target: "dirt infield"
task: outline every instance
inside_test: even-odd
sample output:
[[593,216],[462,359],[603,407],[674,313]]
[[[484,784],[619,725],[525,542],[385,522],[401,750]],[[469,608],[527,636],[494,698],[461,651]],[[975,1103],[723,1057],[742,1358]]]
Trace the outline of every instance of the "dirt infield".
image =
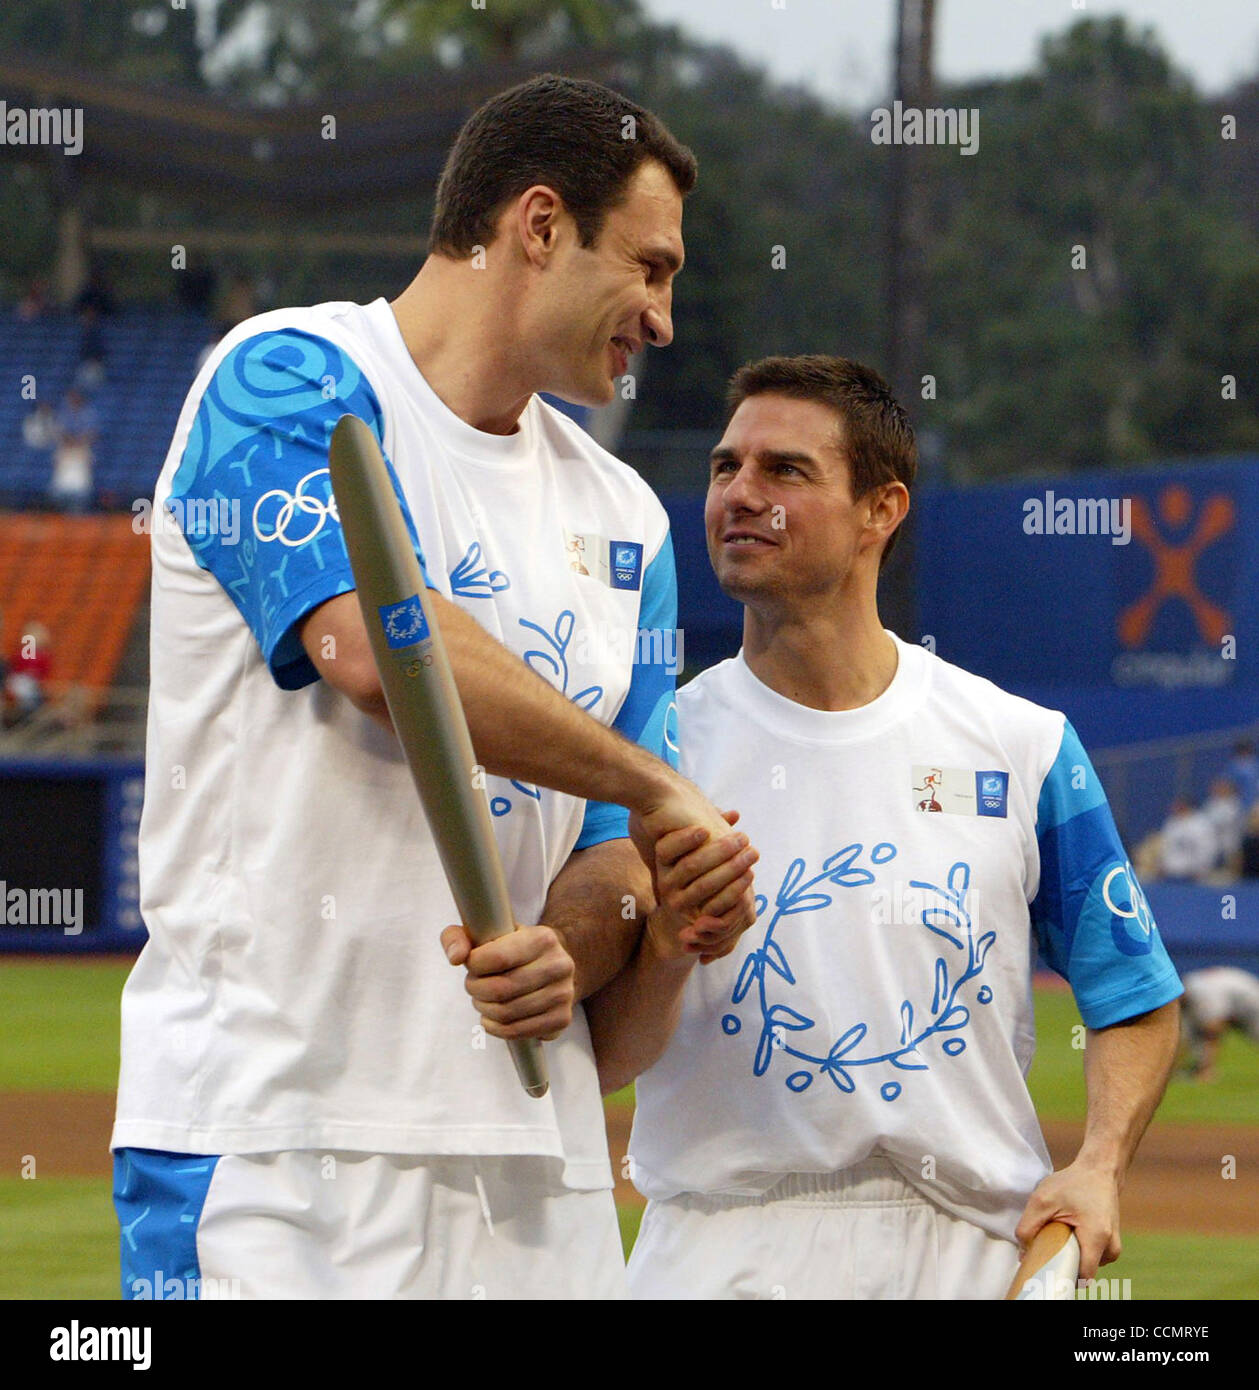
[[[1249,1127],[1155,1125],[1146,1135],[1123,1194],[1123,1217],[1126,1228],[1236,1235],[1259,1234],[1259,1131]],[[108,1146],[114,1103],[112,1094],[91,1092],[0,1092],[0,1173],[18,1176],[28,1155],[35,1159],[35,1176],[108,1176],[111,1170]],[[607,1117],[610,1149],[617,1181],[617,1202],[641,1205],[642,1199],[621,1174],[629,1136],[630,1112],[611,1108]],[[1081,1126],[1071,1123],[1046,1124],[1046,1139],[1056,1166],[1066,1164],[1078,1146]],[[1225,1161],[1230,1154],[1235,1162],[1235,1178],[1223,1178]]]

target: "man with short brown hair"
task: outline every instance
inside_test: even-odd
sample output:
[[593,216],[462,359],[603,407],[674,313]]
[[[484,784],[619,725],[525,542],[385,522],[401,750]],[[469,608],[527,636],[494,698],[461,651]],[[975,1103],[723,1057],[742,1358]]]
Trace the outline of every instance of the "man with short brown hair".
[[[907,512],[916,456],[909,420],[877,373],[844,358],[771,358],[740,370],[732,382],[726,431],[711,455],[705,521],[710,559],[724,592],[744,603],[743,649],[678,692],[682,768],[721,804],[736,805],[759,854],[758,924],[736,951],[701,973],[680,942],[701,902],[731,871],[697,831],[680,830],[657,841],[657,906],[631,965],[593,1001],[592,1026],[605,1091],[637,1078],[631,1177],[650,1200],[630,1263],[631,1293],[642,1298],[1001,1298],[1017,1267],[1017,1245],[1055,1217],[1076,1228],[1084,1278],[1119,1253],[1118,1186],[1163,1089],[1175,1049],[1177,982],[1087,756],[1065,716],[1017,698],[883,629],[876,604],[879,568]],[[1035,947],[1070,982],[1088,1028],[1086,1137],[1074,1162],[1053,1175],[1024,1079],[1034,1050],[1030,968]]]
[[[153,532],[153,651],[146,794],[140,837],[141,908],[150,936],[123,993],[121,1086],[113,1141],[126,1296],[161,1287],[161,1270],[193,1297],[204,1280],[224,1281],[243,1297],[617,1297],[625,1280],[595,1068],[581,1001],[619,970],[639,930],[620,913],[626,893],[650,900],[650,877],[628,834],[648,856],[658,835],[698,819],[739,868],[705,906],[723,920],[683,934],[694,951],[719,955],[752,917],[744,845],[713,806],[673,770],[673,671],[634,659],[636,644],[598,638],[675,626],[676,593],[666,514],[646,485],[537,393],[595,406],[609,400],[632,352],[670,343],[672,282],[682,263],[681,207],[695,162],[643,108],[596,84],[547,75],[494,98],[468,120],[440,182],[434,250],[397,300],[280,310],[242,322],[215,348],[193,384],[157,487],[156,503],[186,520]],[[378,438],[413,537],[481,763],[519,930],[475,950],[462,928],[388,717],[329,485],[327,439],[343,414],[361,417]],[[552,1092],[541,1101],[524,1096],[500,1039],[546,1038]],[[223,503],[240,505],[242,544],[188,518],[218,518]]]

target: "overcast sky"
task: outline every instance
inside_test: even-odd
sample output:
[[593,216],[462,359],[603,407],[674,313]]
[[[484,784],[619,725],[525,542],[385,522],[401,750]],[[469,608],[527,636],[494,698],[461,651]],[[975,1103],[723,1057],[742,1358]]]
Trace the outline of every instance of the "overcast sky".
[[[1061,31],[1080,18],[1124,14],[1133,26],[1151,26],[1177,66],[1189,73],[1201,91],[1213,94],[1259,69],[1259,4],[1254,0],[1083,0],[1085,9],[1074,8],[1071,0],[937,0],[936,71],[943,81],[1004,75],[1029,69],[1042,34]],[[779,80],[799,82],[832,101],[857,109],[875,104],[887,93],[895,0],[641,0],[649,16],[679,24],[698,38],[729,43],[749,61],[763,65]]]

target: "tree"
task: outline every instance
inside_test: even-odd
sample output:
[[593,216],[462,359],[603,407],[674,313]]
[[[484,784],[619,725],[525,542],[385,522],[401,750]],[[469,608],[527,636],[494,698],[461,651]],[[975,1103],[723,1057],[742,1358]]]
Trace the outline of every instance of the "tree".
[[568,45],[606,45],[639,23],[642,14],[637,0],[480,0],[422,0],[387,0],[384,17],[401,17],[411,38],[424,51],[448,54],[462,62],[479,60],[506,61],[544,54]]

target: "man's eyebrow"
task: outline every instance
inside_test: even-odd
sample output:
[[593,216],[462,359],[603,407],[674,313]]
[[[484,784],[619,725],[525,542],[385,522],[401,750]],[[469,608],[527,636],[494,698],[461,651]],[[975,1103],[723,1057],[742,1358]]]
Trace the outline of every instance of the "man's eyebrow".
[[[802,464],[816,466],[817,461],[814,456],[806,452],[786,450],[759,450],[755,456],[762,461],[773,464],[781,463]],[[710,453],[710,463],[737,461],[739,455],[729,447],[718,446]]]
[[684,263],[684,257],[676,251],[673,247],[665,245],[656,245],[645,248],[644,255],[650,260],[663,262],[674,274],[679,273]]

